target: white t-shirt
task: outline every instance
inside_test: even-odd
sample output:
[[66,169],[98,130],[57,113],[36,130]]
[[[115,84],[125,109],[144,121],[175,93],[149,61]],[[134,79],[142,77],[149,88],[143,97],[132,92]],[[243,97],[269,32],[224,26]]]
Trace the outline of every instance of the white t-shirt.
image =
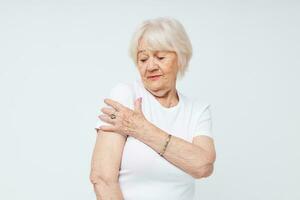
[[[162,157],[155,151],[151,147],[132,137],[128,137],[125,144],[119,174],[119,180],[121,189],[125,200],[193,200],[195,191],[195,179],[190,175],[185,172]],[[112,89],[108,98],[115,100],[131,109],[134,109],[134,100],[142,96],[142,110],[146,118],[152,123],[161,129],[175,136],[183,139],[192,142],[193,137],[200,135],[205,135],[213,138],[212,131],[210,104],[204,103],[198,100],[188,98],[178,91],[179,99],[179,103],[175,106],[168,108],[162,106],[159,102],[144,86],[141,79],[137,79],[130,83],[119,83]],[[99,119],[97,123],[96,128],[103,124],[107,124]]]

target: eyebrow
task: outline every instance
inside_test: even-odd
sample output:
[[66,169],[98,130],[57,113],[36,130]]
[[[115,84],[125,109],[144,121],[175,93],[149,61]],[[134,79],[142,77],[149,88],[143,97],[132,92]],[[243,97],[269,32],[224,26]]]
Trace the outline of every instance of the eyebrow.
[[139,49],[138,54],[142,52],[145,52],[147,50],[140,50]]
[[[144,49],[141,50],[140,51],[139,49],[138,54],[144,52],[146,52],[146,50]],[[158,50],[154,50],[156,51],[151,51],[155,53],[159,52],[159,50]]]

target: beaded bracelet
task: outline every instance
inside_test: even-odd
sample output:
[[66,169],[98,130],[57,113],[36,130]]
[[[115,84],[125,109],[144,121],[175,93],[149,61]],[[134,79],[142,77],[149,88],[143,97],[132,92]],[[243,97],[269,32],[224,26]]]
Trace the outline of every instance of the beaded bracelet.
[[164,146],[163,151],[158,154],[161,156],[163,156],[164,152],[165,152],[168,145],[170,141],[172,135],[170,134],[169,134],[166,142]]

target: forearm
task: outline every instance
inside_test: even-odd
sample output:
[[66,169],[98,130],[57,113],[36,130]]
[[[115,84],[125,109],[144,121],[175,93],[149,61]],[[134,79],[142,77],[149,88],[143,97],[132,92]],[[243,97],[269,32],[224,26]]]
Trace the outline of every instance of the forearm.
[[121,200],[125,199],[123,197],[119,183],[120,182],[107,182],[100,179],[96,180],[98,181],[93,182],[95,194],[96,194],[97,200]]
[[[203,176],[202,172],[209,167],[212,168],[212,161],[209,157],[206,151],[202,148],[178,137],[172,135],[171,139],[163,156],[167,160],[195,178],[199,178]],[[161,152],[168,136],[168,133],[160,129],[152,124],[148,124],[142,132],[136,135],[136,140],[137,139],[146,144],[156,151],[157,153]]]

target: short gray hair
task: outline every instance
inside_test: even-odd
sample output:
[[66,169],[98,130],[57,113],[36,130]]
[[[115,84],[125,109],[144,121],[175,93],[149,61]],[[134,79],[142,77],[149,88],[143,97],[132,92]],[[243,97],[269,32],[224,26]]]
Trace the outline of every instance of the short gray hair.
[[137,28],[132,37],[129,47],[129,54],[137,67],[137,51],[140,39],[142,38],[146,42],[149,47],[149,50],[155,51],[158,50],[174,51],[177,55],[177,62],[179,69],[179,74],[182,78],[187,70],[187,68],[190,60],[192,56],[192,46],[189,38],[183,26],[180,22],[173,18],[167,17],[158,17],[160,18],[151,19],[143,21]]

